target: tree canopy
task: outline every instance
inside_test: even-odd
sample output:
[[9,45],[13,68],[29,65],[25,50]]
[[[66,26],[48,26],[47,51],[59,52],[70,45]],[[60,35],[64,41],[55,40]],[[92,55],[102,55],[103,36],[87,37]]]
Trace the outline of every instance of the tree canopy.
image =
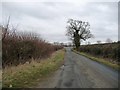
[[93,37],[93,36],[90,31],[90,24],[87,22],[85,22],[78,20],[69,19],[67,22],[67,31],[66,35],[68,36],[70,40],[72,40],[76,47],[77,48],[79,48],[80,44],[80,40],[84,40],[85,42],[85,40],[90,38]]

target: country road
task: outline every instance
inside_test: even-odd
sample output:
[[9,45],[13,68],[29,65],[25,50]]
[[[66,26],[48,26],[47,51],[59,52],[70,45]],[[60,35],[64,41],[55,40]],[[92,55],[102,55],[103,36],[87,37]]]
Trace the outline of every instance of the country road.
[[66,52],[64,64],[61,68],[52,75],[41,82],[39,83],[38,87],[41,88],[118,88],[118,72],[106,66],[91,60],[83,56],[77,54],[73,52],[72,52],[70,48],[66,48]]

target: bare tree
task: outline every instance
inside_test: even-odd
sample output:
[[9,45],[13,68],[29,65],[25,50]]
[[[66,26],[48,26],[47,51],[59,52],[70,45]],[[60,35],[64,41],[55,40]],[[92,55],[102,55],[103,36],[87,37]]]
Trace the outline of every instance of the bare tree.
[[112,43],[112,40],[109,38],[107,38],[106,41],[106,43]]
[[9,15],[7,23],[5,27],[2,27],[2,42],[4,40],[8,33],[9,25],[10,20],[10,16]]
[[93,37],[93,36],[90,31],[90,24],[87,22],[85,22],[77,20],[69,19],[67,23],[68,23],[67,28],[67,33],[66,34],[69,38],[69,39],[73,41],[73,45],[74,43],[76,48],[77,49],[77,51],[80,46],[81,39],[82,40],[84,40],[85,42],[85,40],[90,38]]
[[88,45],[90,45],[91,44],[88,40]]
[[97,44],[101,44],[101,41],[99,40],[98,39]]

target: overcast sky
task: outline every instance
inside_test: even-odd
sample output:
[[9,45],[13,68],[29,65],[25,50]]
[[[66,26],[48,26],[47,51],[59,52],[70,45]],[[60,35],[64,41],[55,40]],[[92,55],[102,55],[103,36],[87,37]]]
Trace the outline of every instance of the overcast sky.
[[117,41],[118,39],[118,3],[116,2],[83,2],[85,3],[79,2],[74,2],[74,0],[71,2],[28,2],[29,1],[23,2],[2,2],[2,12],[0,20],[0,24],[6,22],[8,16],[11,16],[11,25],[15,25],[14,26],[18,24],[18,30],[21,31],[27,31],[34,32],[39,34],[46,40],[50,42],[69,42],[68,38],[69,37],[65,36],[66,30],[67,20],[70,19],[70,18],[89,22],[91,26],[91,30],[92,34],[94,34],[95,37],[96,38],[87,40],[88,41],[92,42],[90,43],[94,43],[99,40],[100,40],[103,42],[105,42],[107,38],[109,38],[113,41]]

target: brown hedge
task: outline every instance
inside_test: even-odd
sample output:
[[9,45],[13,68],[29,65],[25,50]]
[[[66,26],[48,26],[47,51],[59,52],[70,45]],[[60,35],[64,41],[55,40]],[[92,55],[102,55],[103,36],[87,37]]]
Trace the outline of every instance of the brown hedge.
[[[13,32],[9,30],[10,31],[5,32],[7,33],[5,37],[2,41],[2,61],[3,67],[10,65],[17,65],[21,63],[22,64],[26,62],[32,62],[29,60],[35,60],[39,58],[40,58],[39,61],[41,58],[45,58],[48,57],[55,51],[62,48],[62,46],[57,45],[53,45],[47,42],[41,38],[40,37],[36,37],[38,36],[37,34],[25,33],[13,33]],[[2,29],[3,33],[1,34],[5,34],[4,31],[4,29]]]

